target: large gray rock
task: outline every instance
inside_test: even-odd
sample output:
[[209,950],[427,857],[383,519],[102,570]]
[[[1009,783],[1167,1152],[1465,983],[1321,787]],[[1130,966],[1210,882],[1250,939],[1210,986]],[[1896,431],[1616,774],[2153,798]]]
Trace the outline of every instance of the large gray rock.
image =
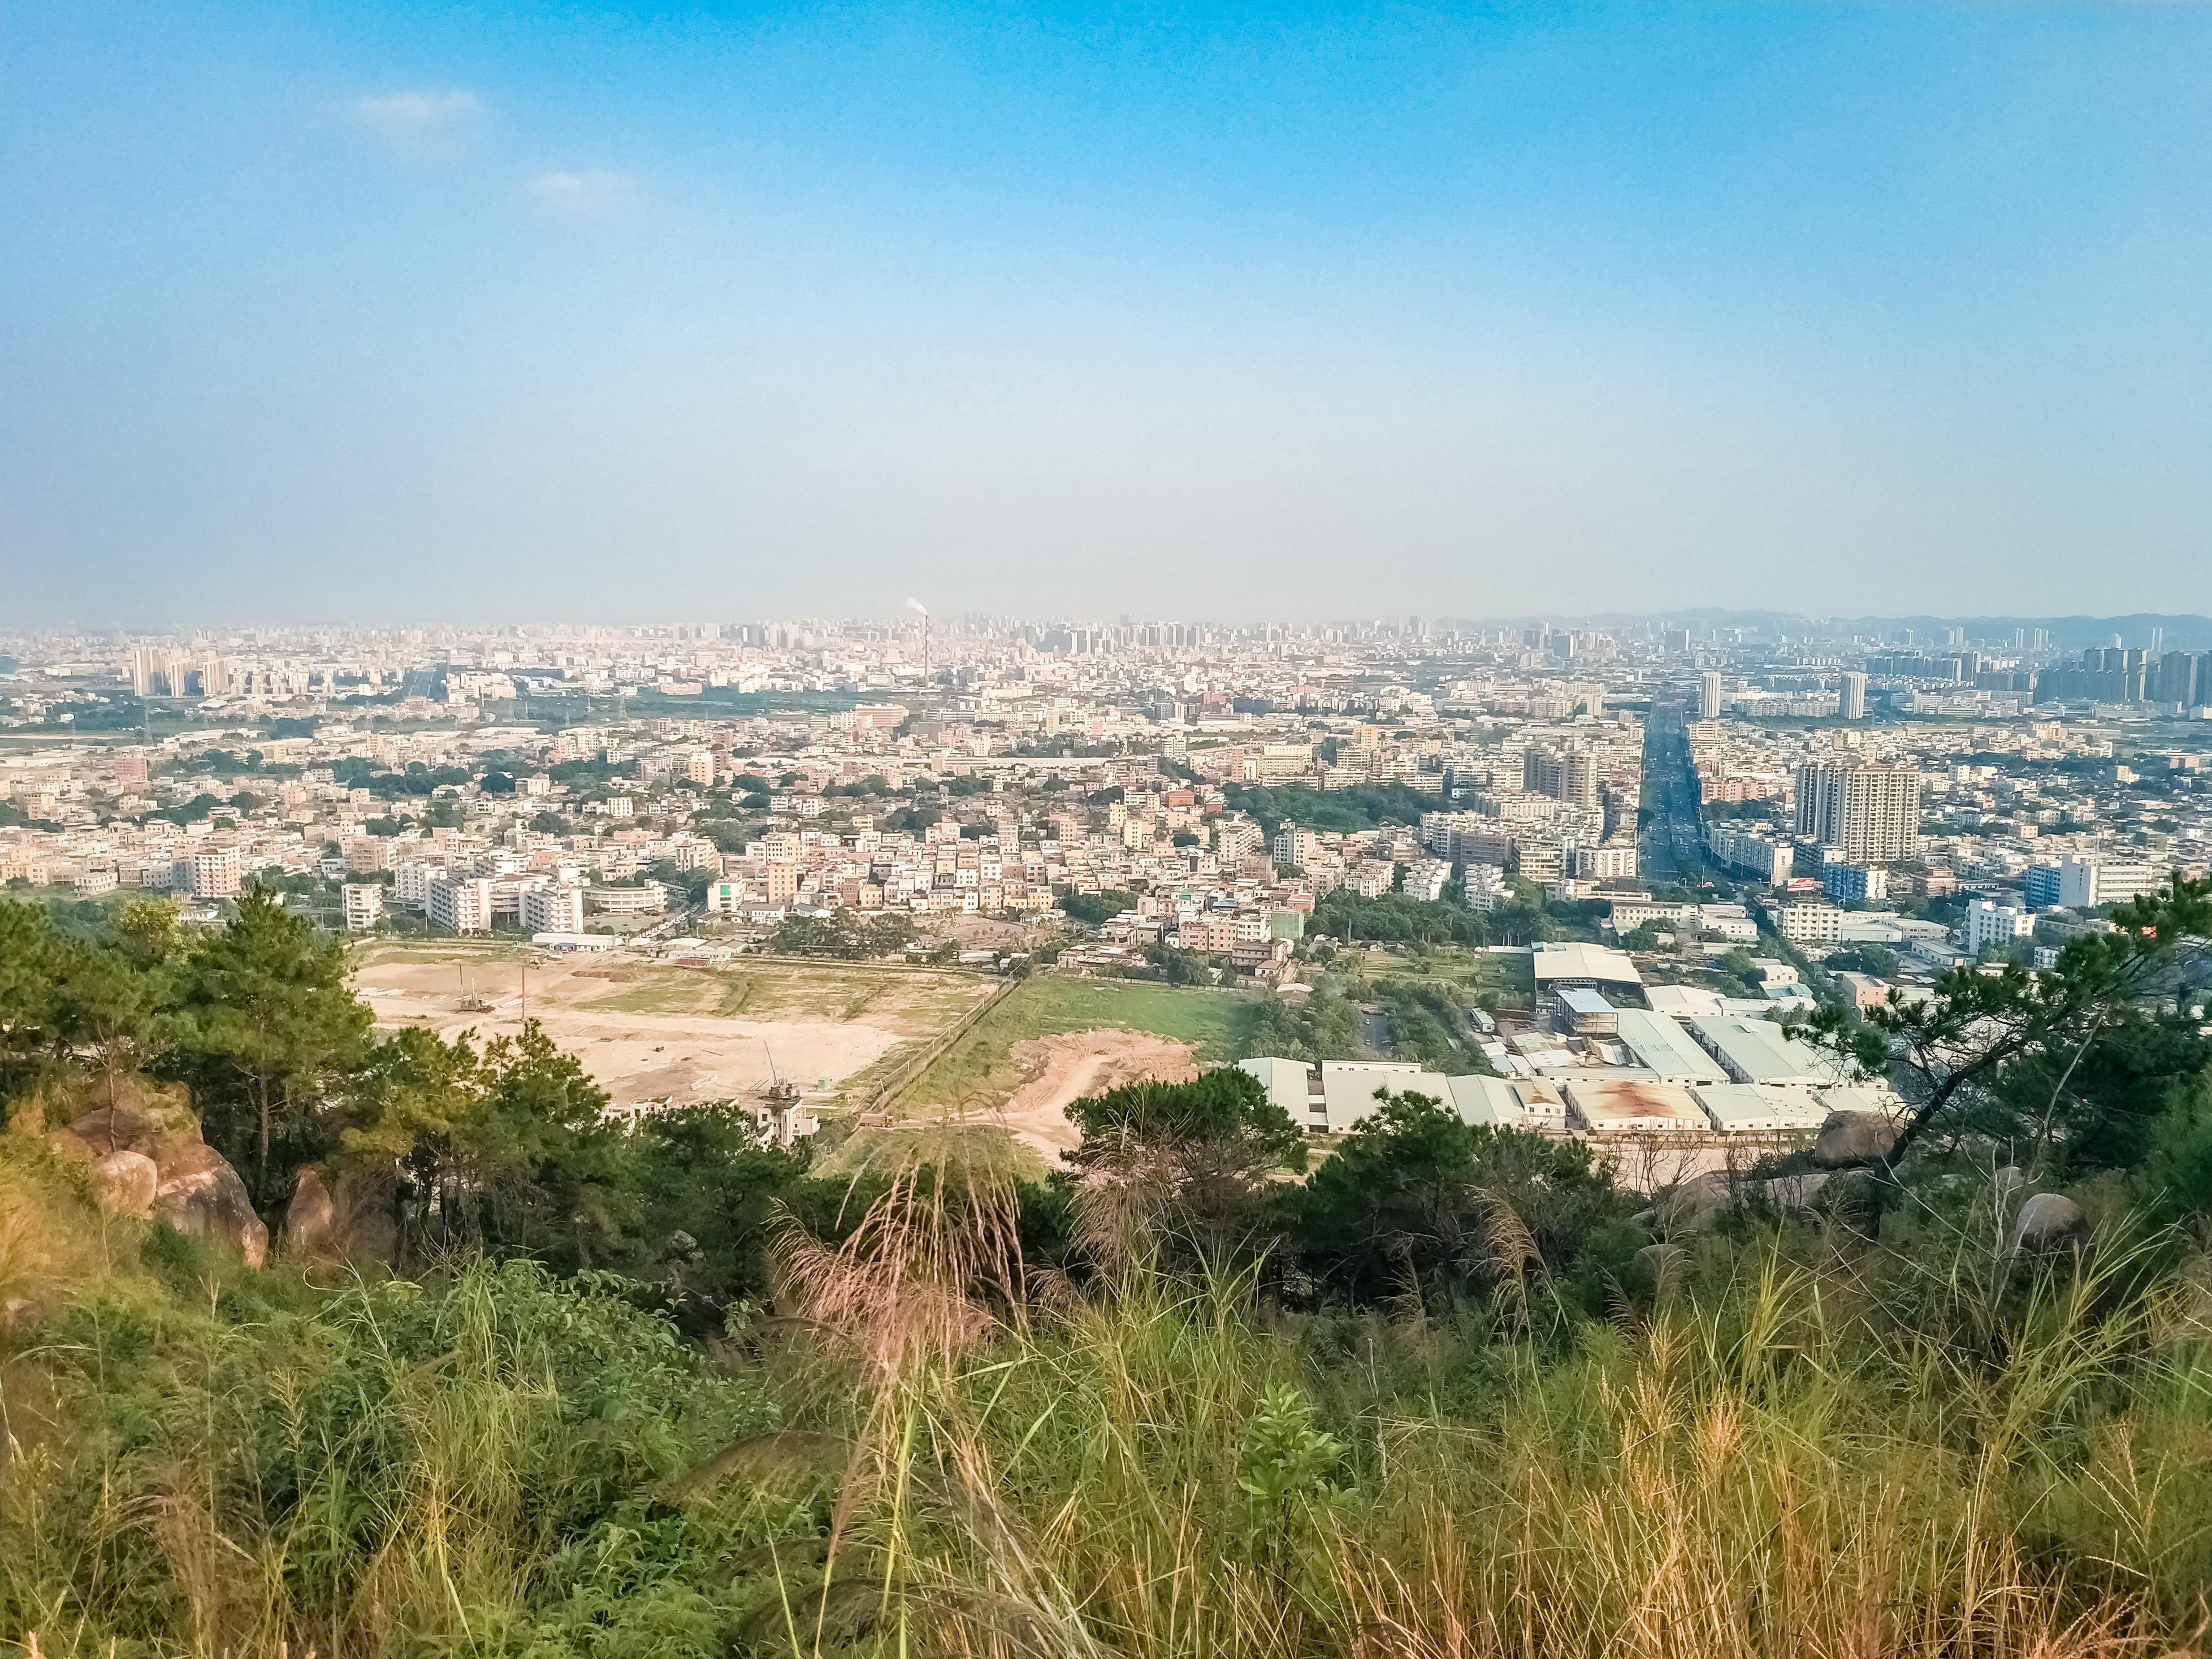
[[1817,1210],[1823,1190],[1832,1176],[1828,1171],[1808,1171],[1773,1177],[1753,1185],[1759,1194],[1779,1208],[1809,1212]]
[[1871,1110],[1832,1111],[1823,1122],[1812,1152],[1814,1162],[1821,1168],[1832,1170],[1862,1166],[1887,1157],[1898,1140],[1901,1127],[1887,1114]]
[[53,1144],[63,1135],[90,1154],[95,1196],[105,1211],[146,1217],[194,1236],[220,1239],[233,1247],[250,1267],[264,1261],[269,1235],[235,1170],[204,1140],[186,1091],[125,1075],[101,1080],[93,1086],[91,1109],[46,1139]]
[[318,1170],[312,1166],[301,1170],[283,1214],[281,1237],[287,1254],[307,1256],[330,1256],[337,1254],[336,1212],[329,1188]]
[[1735,1183],[1730,1173],[1725,1170],[1708,1170],[1681,1182],[1656,1196],[1653,1207],[1656,1221],[1668,1232],[1698,1231],[1708,1226],[1735,1198]]
[[97,1158],[91,1166],[91,1180],[94,1200],[102,1213],[144,1219],[151,1215],[161,1182],[160,1169],[152,1158],[140,1152],[120,1149]]
[[161,1179],[154,1201],[154,1217],[183,1233],[219,1240],[236,1249],[248,1267],[262,1267],[266,1256],[269,1231],[255,1212],[244,1183],[228,1161],[202,1141],[187,1146],[167,1145],[161,1149],[168,1155],[160,1159]]
[[1670,1233],[1696,1232],[1711,1226],[1722,1212],[1738,1199],[1762,1199],[1782,1210],[1811,1213],[1817,1212],[1820,1197],[1832,1176],[1827,1171],[1808,1171],[1757,1180],[1741,1180],[1728,1170],[1711,1170],[1686,1180],[1658,1196],[1650,1214]]
[[2045,1249],[2086,1243],[2090,1234],[2086,1216],[2074,1201],[2059,1194],[2033,1194],[2021,1206],[2013,1226],[2012,1243],[2013,1249]]
[[283,1218],[281,1239],[288,1254],[332,1261],[390,1261],[396,1251],[397,1236],[392,1212],[392,1185],[389,1179],[349,1169],[331,1179],[313,1166],[301,1170]]

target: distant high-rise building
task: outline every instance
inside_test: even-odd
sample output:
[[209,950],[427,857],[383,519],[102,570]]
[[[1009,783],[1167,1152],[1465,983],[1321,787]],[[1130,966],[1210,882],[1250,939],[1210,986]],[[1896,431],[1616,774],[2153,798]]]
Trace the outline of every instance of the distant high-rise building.
[[1668,654],[1686,654],[1690,647],[1690,630],[1686,628],[1664,629],[1662,636],[1662,650]]
[[1921,779],[1918,771],[1911,766],[1809,762],[1798,768],[1796,797],[1796,834],[1820,845],[1838,848],[1848,861],[1864,864],[1887,863],[1910,856],[1918,848]]
[[1594,807],[1597,803],[1597,775],[1593,757],[1584,750],[1559,751],[1539,746],[1525,751],[1523,758],[1523,788],[1583,807]]
[[1712,720],[1719,718],[1723,711],[1724,692],[1723,674],[1717,671],[1706,671],[1700,674],[1699,719]]
[[2186,653],[2178,652],[2165,654],[2157,659],[2148,700],[2157,703],[2195,707],[2205,694],[2202,680],[2203,658]]
[[1865,718],[1868,676],[1863,672],[1846,672],[1840,676],[1839,714],[1844,720],[1859,720]]

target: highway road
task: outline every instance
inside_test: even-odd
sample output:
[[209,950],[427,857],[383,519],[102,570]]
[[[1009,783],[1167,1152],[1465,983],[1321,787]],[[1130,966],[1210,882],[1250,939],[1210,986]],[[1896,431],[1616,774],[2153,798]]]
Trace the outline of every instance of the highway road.
[[1691,769],[1683,702],[1655,702],[1646,728],[1643,757],[1644,804],[1653,815],[1640,834],[1639,866],[1648,883],[1662,884],[1680,879],[1682,864],[1701,866],[1702,826],[1697,789]]

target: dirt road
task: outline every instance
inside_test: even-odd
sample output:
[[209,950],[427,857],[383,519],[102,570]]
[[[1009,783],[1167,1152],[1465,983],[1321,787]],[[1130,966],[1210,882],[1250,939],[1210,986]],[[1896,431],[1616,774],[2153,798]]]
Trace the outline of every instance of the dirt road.
[[1029,1072],[1029,1079],[994,1115],[1018,1138],[1041,1150],[1051,1162],[1079,1144],[1081,1136],[1066,1115],[1066,1108],[1077,1100],[1128,1084],[1147,1080],[1187,1081],[1199,1074],[1190,1044],[1125,1030],[1104,1029],[1028,1041],[1015,1045],[1011,1054]]

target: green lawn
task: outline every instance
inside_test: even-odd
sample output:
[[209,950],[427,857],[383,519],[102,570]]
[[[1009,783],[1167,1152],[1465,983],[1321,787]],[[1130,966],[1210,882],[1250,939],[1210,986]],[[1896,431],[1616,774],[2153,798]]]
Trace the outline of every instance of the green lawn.
[[1261,1004],[1246,994],[1136,981],[1078,979],[1048,974],[1037,975],[1012,991],[902,1091],[903,1097],[919,1101],[958,1100],[1007,1093],[1019,1082],[1019,1071],[1009,1054],[1013,1045],[1027,1039],[1105,1028],[1136,1030],[1191,1043],[1201,1061],[1224,1062],[1239,1057],[1243,1038],[1258,1021]]

